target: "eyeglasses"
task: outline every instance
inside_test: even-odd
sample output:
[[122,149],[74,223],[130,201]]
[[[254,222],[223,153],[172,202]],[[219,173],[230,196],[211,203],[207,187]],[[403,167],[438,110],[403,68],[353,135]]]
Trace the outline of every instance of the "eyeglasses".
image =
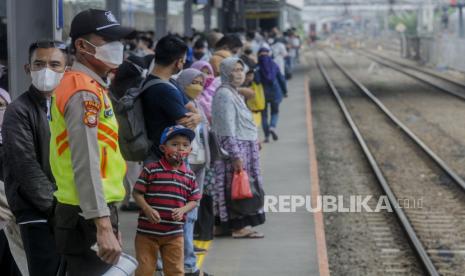
[[42,41],[38,41],[32,44],[31,47],[38,48],[57,48],[61,50],[67,50],[67,46],[64,42],[58,41],[49,40],[46,40]]
[[33,52],[38,49],[45,49],[54,48],[58,49],[62,51],[66,54],[68,54],[68,50],[67,46],[64,42],[51,40],[45,40],[41,41],[37,41],[31,44],[29,48],[29,60],[31,57]]

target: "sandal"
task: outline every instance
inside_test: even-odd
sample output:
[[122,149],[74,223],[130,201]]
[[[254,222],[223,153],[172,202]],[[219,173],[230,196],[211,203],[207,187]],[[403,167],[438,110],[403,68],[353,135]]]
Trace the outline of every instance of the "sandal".
[[253,230],[240,235],[234,234],[231,236],[235,239],[259,239],[264,238],[264,234]]

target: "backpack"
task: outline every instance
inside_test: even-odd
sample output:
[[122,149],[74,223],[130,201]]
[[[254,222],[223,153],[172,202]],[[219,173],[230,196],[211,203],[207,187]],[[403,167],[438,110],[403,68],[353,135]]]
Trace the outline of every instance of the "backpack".
[[148,137],[144,119],[142,103],[140,97],[145,90],[157,84],[167,84],[174,87],[175,86],[168,81],[159,79],[155,79],[147,82],[139,87],[133,88],[129,88],[124,95],[124,96],[119,99],[115,97],[111,97],[112,102],[115,115],[119,125],[119,129],[118,133],[120,150],[123,156],[126,161],[143,161],[150,155],[150,151],[153,143]]

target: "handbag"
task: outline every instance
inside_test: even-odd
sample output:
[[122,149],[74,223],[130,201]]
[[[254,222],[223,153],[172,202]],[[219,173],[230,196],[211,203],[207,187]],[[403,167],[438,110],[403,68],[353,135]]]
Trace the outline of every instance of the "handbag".
[[[262,209],[264,205],[264,201],[265,193],[263,189],[259,184],[257,180],[249,176],[250,187],[253,197],[239,200],[232,200],[231,196],[229,195],[231,199],[229,203],[229,207],[230,207],[232,212],[241,215],[246,215],[255,214],[258,210]],[[232,192],[232,188],[231,190],[230,192]]]
[[253,82],[250,89],[254,90],[255,94],[253,98],[247,100],[247,106],[251,111],[255,112],[259,112],[264,110],[265,108],[265,95],[263,85],[259,83]]
[[232,200],[239,200],[244,199],[253,198],[253,193],[252,193],[248,175],[246,171],[244,170],[243,170],[239,172],[235,172],[233,178],[232,183],[231,194]]
[[212,162],[219,160],[227,160],[230,158],[228,153],[222,148],[220,144],[217,136],[214,132],[210,131],[209,130],[208,136],[209,134],[209,143],[211,158]]
[[201,132],[202,125],[198,125],[195,130],[195,137],[191,144],[192,148],[192,150],[190,154],[189,155],[188,160],[189,164],[195,165],[199,165],[207,163],[206,162],[206,152],[203,142],[202,144],[203,137],[201,136],[202,130]]

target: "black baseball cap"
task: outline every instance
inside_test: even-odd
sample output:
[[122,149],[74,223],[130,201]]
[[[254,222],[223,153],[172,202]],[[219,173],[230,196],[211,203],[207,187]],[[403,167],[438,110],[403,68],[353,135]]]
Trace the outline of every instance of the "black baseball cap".
[[74,39],[87,34],[94,33],[107,39],[112,40],[119,40],[125,38],[129,38],[136,35],[135,29],[130,28],[121,26],[114,16],[111,11],[102,10],[96,9],[88,9],[77,14],[73,19],[71,23],[70,37]]

